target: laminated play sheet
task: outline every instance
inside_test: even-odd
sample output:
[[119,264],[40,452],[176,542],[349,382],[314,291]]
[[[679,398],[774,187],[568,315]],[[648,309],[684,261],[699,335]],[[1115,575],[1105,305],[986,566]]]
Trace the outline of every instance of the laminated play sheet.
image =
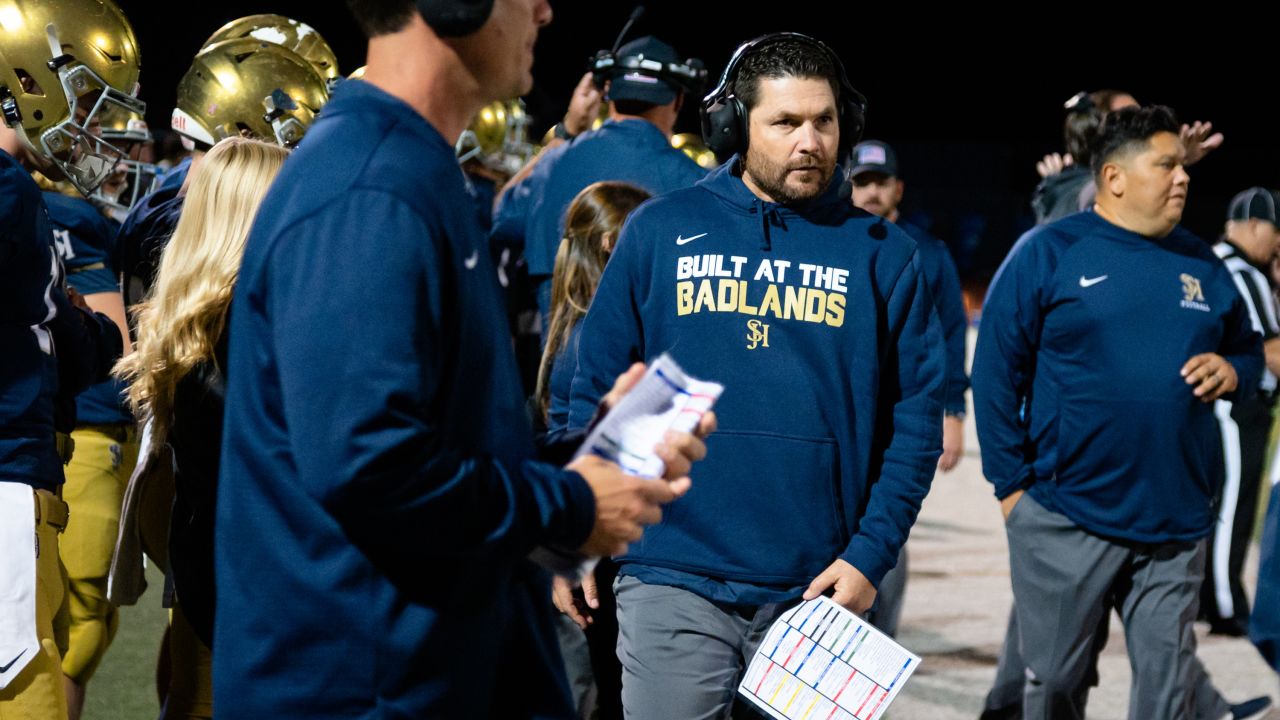
[[642,379],[630,390],[590,433],[577,454],[593,453],[615,462],[627,473],[648,478],[660,478],[664,470],[663,462],[654,452],[654,448],[663,438],[666,431],[693,432],[703,415],[711,409],[723,390],[722,385],[693,378],[684,373],[671,357],[664,353],[651,363]]
[[874,720],[881,717],[921,662],[919,658],[858,616],[826,597],[821,597],[803,603],[784,614],[773,624],[752,660],[738,691],[772,717],[782,720]]

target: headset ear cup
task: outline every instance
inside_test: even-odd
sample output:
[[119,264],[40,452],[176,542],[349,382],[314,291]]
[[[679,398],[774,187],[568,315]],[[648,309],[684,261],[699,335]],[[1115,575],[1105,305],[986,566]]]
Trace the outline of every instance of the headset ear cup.
[[426,22],[439,37],[462,37],[478,31],[487,21],[493,9],[493,0],[416,0],[417,7]]
[[856,144],[861,141],[863,135],[865,130],[865,117],[860,106],[850,103],[851,133],[851,141]]
[[851,159],[853,147],[861,140],[865,126],[865,118],[862,108],[858,103],[850,101],[842,101],[840,109],[840,125],[839,162],[847,164]]
[[740,105],[736,98],[731,97],[706,106],[702,112],[703,138],[707,145],[717,156],[726,157],[736,152],[740,141],[740,125],[736,117]]
[[738,96],[730,96],[729,103],[733,109],[733,116],[732,120],[737,133],[737,140],[733,151],[745,157],[748,149],[750,135],[748,114]]

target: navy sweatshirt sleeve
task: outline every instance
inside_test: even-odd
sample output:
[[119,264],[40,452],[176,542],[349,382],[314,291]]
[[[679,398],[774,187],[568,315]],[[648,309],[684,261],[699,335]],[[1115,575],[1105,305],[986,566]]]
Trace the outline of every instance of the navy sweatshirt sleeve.
[[840,557],[861,571],[873,585],[878,586],[886,573],[893,568],[931,484],[941,450],[941,406],[944,381],[944,358],[941,332],[933,301],[921,272],[918,252],[903,268],[888,295],[886,310],[890,342],[882,350],[877,437],[877,444],[884,449],[878,479],[871,487],[870,497],[856,533]]
[[73,305],[61,288],[53,288],[48,297],[57,309],[57,314],[49,325],[58,353],[59,394],[65,397],[73,397],[92,385],[109,380],[111,369],[123,352],[123,337],[115,323],[102,313],[83,310]]
[[[266,295],[270,316],[295,320],[270,325],[282,399],[280,410],[295,442],[292,452],[300,485],[326,508],[375,561],[417,568],[423,561],[456,560],[462,565],[499,561],[519,556],[544,543],[576,548],[586,539],[594,520],[594,499],[579,475],[533,461],[506,462],[491,455],[471,452],[451,435],[442,368],[453,361],[451,349],[441,342],[449,278],[438,270],[445,261],[427,223],[410,205],[380,190],[356,190],[347,205],[363,209],[361,213],[322,212],[311,227],[297,230],[310,236],[307,242],[278,242],[267,264]],[[393,241],[359,243],[366,217],[379,217],[379,232]],[[378,268],[375,284],[369,274],[345,271],[334,266]],[[233,334],[233,343],[253,341]]]
[[963,295],[959,278],[954,262],[945,246],[938,242],[942,246],[937,248],[936,279],[929,285],[936,303],[945,345],[947,382],[944,400],[944,412],[949,415],[963,414],[966,409],[965,394],[969,387],[969,379],[965,371],[967,323]]
[[1040,332],[1040,289],[1054,268],[1046,250],[1049,239],[1033,231],[1022,237],[1009,253],[993,280],[984,304],[973,364],[974,410],[984,475],[995,487],[996,497],[1001,499],[1030,485],[1033,480],[1031,450],[1025,412],[1034,370],[1034,355]]
[[521,249],[525,246],[526,222],[533,200],[531,174],[502,193],[493,212],[493,221],[490,233],[490,246],[495,252],[505,248]]

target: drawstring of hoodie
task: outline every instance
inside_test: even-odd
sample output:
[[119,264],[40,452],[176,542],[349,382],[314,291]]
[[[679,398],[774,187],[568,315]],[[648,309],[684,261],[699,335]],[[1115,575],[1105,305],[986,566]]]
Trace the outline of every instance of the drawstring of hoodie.
[[755,198],[750,212],[760,215],[762,233],[760,249],[764,251],[771,251],[771,241],[770,226],[774,223],[786,231],[785,223],[776,205],[767,203],[759,198]]

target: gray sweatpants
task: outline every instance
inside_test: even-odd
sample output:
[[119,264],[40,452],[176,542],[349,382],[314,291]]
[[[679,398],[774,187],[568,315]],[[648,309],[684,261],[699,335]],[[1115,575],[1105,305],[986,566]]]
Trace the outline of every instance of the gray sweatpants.
[[[999,660],[993,686],[986,697],[981,720],[1021,720],[1025,678],[1025,663],[1019,650],[1020,637],[1017,626],[1017,614],[1015,606],[1011,610],[1009,623]],[[1230,703],[1220,694],[1200,661],[1196,658],[1192,672],[1194,720],[1221,720],[1232,712]],[[1086,675],[1077,691],[1078,702],[1082,707],[1086,701],[1091,687],[1097,684],[1095,670],[1091,669]],[[1093,662],[1096,669],[1096,657],[1102,650],[1109,632],[1109,618],[1099,625]]]
[[1203,543],[1121,544],[1088,533],[1064,516],[1046,509],[1028,495],[1022,497],[1006,522],[1021,655],[1027,668],[1022,711],[1028,720],[1051,718],[1080,719],[1085,715],[1080,689],[1093,660],[1093,647],[1101,620],[1113,602],[1123,622],[1132,672],[1129,719],[1192,720],[1192,699],[1196,676],[1194,622],[1204,564]]
[[684,589],[644,583],[625,574],[615,581],[619,627],[618,656],[622,665],[622,700],[626,720],[722,720],[729,717],[741,678],[749,661],[771,624],[785,611],[800,601],[751,607],[731,606],[712,602]]

